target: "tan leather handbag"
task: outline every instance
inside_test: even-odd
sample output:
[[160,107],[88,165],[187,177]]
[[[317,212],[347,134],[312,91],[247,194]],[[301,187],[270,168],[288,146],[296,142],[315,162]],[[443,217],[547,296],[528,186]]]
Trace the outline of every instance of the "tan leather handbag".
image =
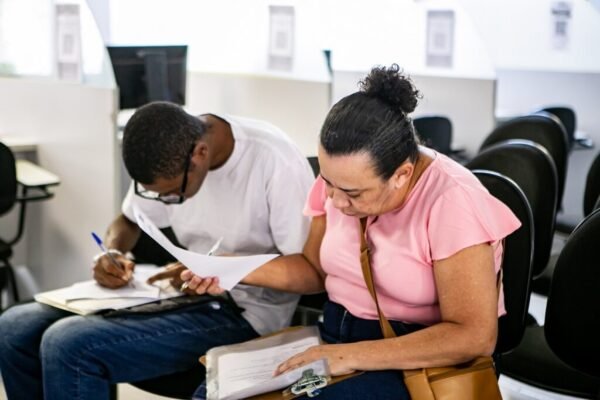
[[[483,356],[465,363],[447,367],[426,368],[403,371],[405,384],[413,400],[502,400],[492,357]],[[361,228],[361,241],[360,256],[362,271],[368,289],[375,302],[379,317],[381,328],[385,338],[397,337],[389,322],[383,314],[379,306],[374,284],[370,262],[369,249],[366,242],[366,218],[362,218],[360,222]],[[498,291],[500,287],[501,274],[498,280]]]

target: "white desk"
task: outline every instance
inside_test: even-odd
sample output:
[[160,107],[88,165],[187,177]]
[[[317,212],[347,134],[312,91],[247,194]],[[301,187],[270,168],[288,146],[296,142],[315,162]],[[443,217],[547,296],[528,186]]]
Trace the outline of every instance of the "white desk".
[[43,187],[56,185],[60,183],[60,179],[54,174],[26,160],[18,159],[16,162],[17,181],[25,187]]

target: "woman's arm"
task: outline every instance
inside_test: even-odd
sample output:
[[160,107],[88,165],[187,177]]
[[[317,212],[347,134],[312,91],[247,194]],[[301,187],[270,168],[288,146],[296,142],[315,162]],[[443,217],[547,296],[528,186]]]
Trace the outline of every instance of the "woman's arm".
[[[312,219],[309,234],[301,254],[296,254],[277,257],[247,275],[241,282],[248,285],[258,286],[296,293],[306,294],[324,292],[324,279],[325,275],[320,265],[319,254],[322,241],[325,233],[326,221],[325,216],[317,216]],[[188,287],[198,294],[219,294],[223,291],[218,285],[218,279],[209,277],[199,277],[187,270],[180,275],[182,279],[189,282]]]
[[440,305],[442,321],[429,327],[410,334],[395,338],[344,344],[316,346],[291,358],[281,365],[277,372],[281,373],[320,358],[327,358],[334,375],[361,370],[408,369],[425,367],[453,365],[483,355],[490,355],[495,347],[497,332],[497,294],[493,252],[492,247],[486,243],[467,248],[446,259],[434,262],[434,274]]

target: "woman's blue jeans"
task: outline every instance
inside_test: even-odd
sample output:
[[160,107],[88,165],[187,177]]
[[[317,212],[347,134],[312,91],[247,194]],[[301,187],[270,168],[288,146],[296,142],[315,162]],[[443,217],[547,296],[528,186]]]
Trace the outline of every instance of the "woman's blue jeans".
[[[380,371],[367,371],[362,374],[325,388],[321,391],[316,400],[344,400],[348,399],[373,400],[409,400],[410,397],[404,384],[401,371],[395,370],[384,370]],[[328,343],[348,343],[369,340],[375,340],[383,338],[378,320],[367,320],[358,318],[349,313],[344,307],[332,302],[327,302],[324,307],[323,323],[319,327],[322,339]],[[394,321],[390,321],[397,335],[400,336],[423,328],[423,326],[406,324]],[[197,390],[193,398],[197,400],[206,399],[206,388],[204,383]],[[302,399],[309,399],[305,395]]]
[[30,399],[108,399],[110,385],[119,382],[134,382],[190,369],[198,363],[198,357],[214,346],[236,343],[254,338],[258,335],[245,319],[228,303],[210,301],[189,305],[183,308],[151,314],[131,314],[111,317],[93,316],[79,316],[51,307],[37,303],[26,304],[7,309],[0,317],[0,370],[9,400]]

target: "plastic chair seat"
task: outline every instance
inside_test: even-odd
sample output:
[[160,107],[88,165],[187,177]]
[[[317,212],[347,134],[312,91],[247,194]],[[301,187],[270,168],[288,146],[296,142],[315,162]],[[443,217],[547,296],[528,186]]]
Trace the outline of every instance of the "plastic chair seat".
[[570,367],[562,361],[552,352],[547,343],[544,333],[544,328],[538,326],[527,329],[519,347],[512,352],[502,356],[496,362],[497,368],[500,373],[530,385],[567,395],[588,398],[592,395],[600,394],[600,379],[582,373]]

